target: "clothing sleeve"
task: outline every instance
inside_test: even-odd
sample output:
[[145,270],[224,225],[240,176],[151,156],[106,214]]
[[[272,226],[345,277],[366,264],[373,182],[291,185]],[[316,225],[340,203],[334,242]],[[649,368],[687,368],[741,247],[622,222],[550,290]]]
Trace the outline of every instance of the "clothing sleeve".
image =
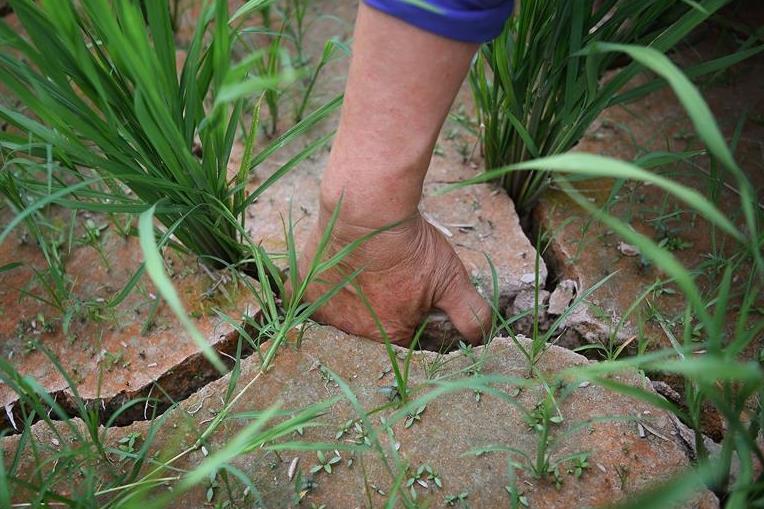
[[444,37],[466,42],[480,43],[488,41],[499,35],[513,8],[513,0],[363,0],[369,6],[417,27]]

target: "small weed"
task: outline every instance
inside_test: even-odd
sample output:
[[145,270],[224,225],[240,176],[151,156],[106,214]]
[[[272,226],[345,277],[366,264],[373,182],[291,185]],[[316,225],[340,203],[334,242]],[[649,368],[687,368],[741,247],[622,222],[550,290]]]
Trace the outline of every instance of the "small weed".
[[354,443],[359,445],[372,446],[371,441],[369,435],[364,426],[363,422],[359,421],[355,421],[353,427],[355,434],[354,439]]
[[448,495],[444,496],[444,501],[446,505],[451,507],[459,505],[460,506],[466,506],[466,502],[468,497],[468,492],[466,491],[461,492],[461,493],[453,495]]
[[529,508],[529,502],[527,498],[517,487],[514,483],[511,485],[504,486],[510,498],[510,509],[521,509],[522,507]]
[[584,471],[588,469],[590,466],[588,461],[589,457],[588,453],[583,453],[571,460],[573,465],[566,471],[571,475],[578,479],[583,475]]
[[103,224],[97,225],[93,219],[87,218],[83,226],[84,232],[78,241],[79,245],[92,247],[97,253],[108,273],[111,271],[111,265],[102,245],[102,232],[106,230],[109,226],[108,224]]
[[317,484],[312,477],[304,477],[298,469],[295,477],[294,486],[295,491],[293,501],[295,505],[299,505],[308,494],[316,488]]
[[442,488],[442,481],[438,474],[434,471],[430,465],[426,464],[422,464],[415,471],[409,470],[406,482],[406,487],[408,488],[412,498],[416,499],[417,495],[415,487],[419,486],[426,489],[431,489],[431,483],[438,488]]
[[340,463],[342,459],[338,451],[335,450],[333,456],[329,457],[322,451],[318,450],[316,454],[317,454],[318,464],[314,465],[310,468],[310,473],[315,474],[323,471],[329,474],[333,473],[333,465]]
[[210,474],[208,481],[207,488],[205,492],[205,497],[208,504],[211,504],[215,496],[216,490],[220,487],[219,483],[217,479],[217,474],[218,473],[214,472]]
[[394,384],[378,388],[378,392],[382,393],[388,401],[400,403],[402,401],[402,397],[401,392],[396,383]]
[[352,420],[348,420],[339,428],[335,435],[335,439],[338,440],[342,438],[345,434],[349,433],[352,428],[353,430],[354,424],[358,421]]
[[693,246],[693,243],[688,241],[683,240],[681,237],[674,235],[667,235],[660,239],[657,246],[667,249],[669,251],[677,251],[689,249]]
[[616,472],[619,479],[620,487],[622,491],[626,489],[628,479],[630,471],[626,465],[618,465],[616,468]]
[[[466,369],[466,376],[476,376],[480,374],[484,364],[484,358],[478,355],[471,344],[467,344],[460,340],[459,345],[459,351],[465,358],[469,360],[470,364]],[[482,394],[480,390],[473,390],[474,397],[477,402],[480,402]]]
[[122,215],[116,214],[109,214],[110,220],[115,232],[120,236],[126,239],[134,233],[133,221],[134,223],[134,216],[130,215],[124,215],[124,219],[120,220]]
[[118,440],[118,445],[117,449],[122,460],[129,458],[132,454],[136,452],[138,443],[142,438],[142,434],[138,432],[132,432],[127,435],[123,437]]
[[121,349],[116,352],[112,352],[104,351],[103,357],[106,367],[106,371],[111,371],[117,368],[126,368],[130,366],[130,362],[125,359],[125,349]]
[[426,409],[426,404],[417,408],[414,412],[407,415],[404,425],[404,428],[409,428],[417,422],[421,422],[422,415]]
[[432,380],[437,379],[447,364],[446,356],[439,351],[432,360],[428,360],[430,356],[425,355],[420,357],[421,363],[427,379]]

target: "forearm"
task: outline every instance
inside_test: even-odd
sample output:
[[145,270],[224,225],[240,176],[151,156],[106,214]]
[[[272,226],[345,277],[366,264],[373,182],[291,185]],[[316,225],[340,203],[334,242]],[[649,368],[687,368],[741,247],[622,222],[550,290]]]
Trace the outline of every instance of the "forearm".
[[354,38],[353,55],[339,128],[321,187],[321,203],[324,210],[332,210],[342,195],[341,221],[351,224],[374,228],[407,218],[416,213],[433,148],[442,124],[466,74],[477,44],[447,39],[408,25],[404,22],[361,4]]

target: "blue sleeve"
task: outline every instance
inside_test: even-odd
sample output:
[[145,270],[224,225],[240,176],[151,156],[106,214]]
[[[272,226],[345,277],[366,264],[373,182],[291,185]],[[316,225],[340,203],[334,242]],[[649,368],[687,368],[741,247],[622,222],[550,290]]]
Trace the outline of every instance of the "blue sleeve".
[[[424,30],[452,39],[468,42],[480,43],[488,41],[498,36],[512,11],[514,0],[364,0],[367,5]],[[431,8],[415,5],[425,3]]]

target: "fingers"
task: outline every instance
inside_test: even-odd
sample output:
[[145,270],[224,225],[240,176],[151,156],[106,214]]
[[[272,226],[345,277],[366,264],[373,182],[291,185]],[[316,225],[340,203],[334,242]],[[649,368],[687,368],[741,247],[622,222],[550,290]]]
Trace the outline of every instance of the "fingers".
[[434,304],[436,308],[446,313],[453,324],[468,342],[474,345],[481,344],[491,331],[491,308],[479,294],[471,282],[465,268],[459,259],[454,255],[449,267],[445,272],[450,275],[442,294]]

